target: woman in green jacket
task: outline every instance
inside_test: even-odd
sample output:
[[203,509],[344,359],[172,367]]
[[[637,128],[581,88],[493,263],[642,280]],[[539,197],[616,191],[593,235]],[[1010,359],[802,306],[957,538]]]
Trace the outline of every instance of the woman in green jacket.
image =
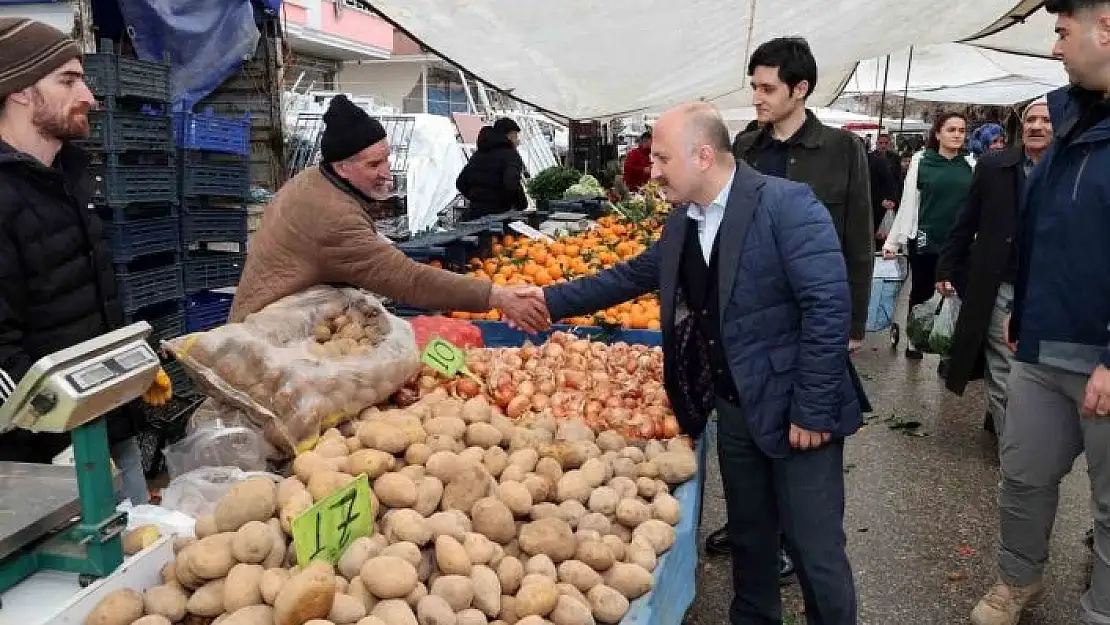
[[[938,116],[927,139],[925,149],[913,156],[907,174],[901,203],[883,248],[883,257],[892,258],[904,247],[908,250],[911,273],[910,308],[928,300],[934,294],[937,261],[958,213],[963,205],[970,187],[975,161],[963,152],[967,128],[966,118],[961,113],[949,112]],[[922,355],[913,344],[907,344],[906,358],[920,359]]]

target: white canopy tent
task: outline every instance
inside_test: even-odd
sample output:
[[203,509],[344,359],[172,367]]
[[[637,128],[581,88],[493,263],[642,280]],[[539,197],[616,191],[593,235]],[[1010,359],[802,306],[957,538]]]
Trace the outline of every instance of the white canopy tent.
[[[860,62],[854,74],[847,84],[842,95],[872,94],[883,91],[885,74],[887,93],[900,94],[919,100],[998,105],[1009,105],[1038,97],[1051,90],[1067,84],[1068,79],[1061,63],[1056,60],[1015,54],[958,43],[948,43],[917,47],[912,50],[912,61],[908,50],[890,55],[888,74],[886,57]],[[1010,31],[1004,31],[992,37],[1005,38]],[[907,86],[907,63],[910,67]],[[1028,25],[1012,27],[1026,29]]]
[[[726,108],[750,104],[745,66],[752,50],[763,41],[782,35],[805,35],[822,67],[812,102],[816,105],[832,102],[860,59],[879,57],[907,45],[957,41],[1011,21],[1006,15],[1026,16],[1038,2],[1007,0],[911,0],[877,3],[872,0],[791,0],[787,2],[748,0],[612,0],[604,4],[582,0],[374,0],[374,9],[439,55],[467,69],[479,79],[543,110],[574,119],[600,118],[665,107],[692,98],[712,100]],[[615,35],[612,24],[621,24],[620,36]]]

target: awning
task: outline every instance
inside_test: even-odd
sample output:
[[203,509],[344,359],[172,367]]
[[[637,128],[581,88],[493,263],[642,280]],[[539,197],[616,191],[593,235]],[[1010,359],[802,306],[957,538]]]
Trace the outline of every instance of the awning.
[[812,101],[817,106],[833,101],[859,59],[875,58],[912,45],[957,41],[1011,22],[1000,17],[1030,10],[1035,3],[1006,0],[913,0],[879,3],[868,0],[618,0],[601,3],[578,0],[374,0],[374,9],[439,55],[466,69],[479,79],[547,112],[576,119],[606,117],[665,107],[684,100],[700,98],[719,102],[724,108],[751,104],[745,64],[755,46],[776,36],[799,34],[808,38],[822,69]]

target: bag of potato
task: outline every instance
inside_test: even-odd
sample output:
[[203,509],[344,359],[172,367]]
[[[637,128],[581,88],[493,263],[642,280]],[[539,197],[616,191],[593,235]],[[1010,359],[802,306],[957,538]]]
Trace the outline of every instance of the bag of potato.
[[243,321],[167,341],[162,345],[173,354],[205,394],[243,410],[249,419],[262,429],[267,441],[288,454],[312,448],[323,431],[358,415],[363,409],[386,400],[419,370],[420,360],[413,331],[406,321],[387,312],[376,297],[360,289],[319,286],[282,299],[249,316]]

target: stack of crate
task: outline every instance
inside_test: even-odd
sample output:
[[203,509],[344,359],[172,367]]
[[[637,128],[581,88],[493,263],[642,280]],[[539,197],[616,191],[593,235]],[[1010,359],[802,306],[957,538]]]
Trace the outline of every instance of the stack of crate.
[[232,297],[226,290],[237,285],[244,264],[248,231],[247,201],[250,189],[250,116],[229,117],[213,114],[211,110],[184,112],[174,114],[174,133],[179,156],[182,214],[180,232],[185,258],[184,287],[186,296],[185,331],[192,332],[206,330],[226,322]]
[[184,298],[180,240],[178,234],[179,199],[170,102],[170,71],[168,63],[144,61],[115,54],[110,41],[102,41],[101,52],[84,56],[85,80],[100,103],[100,109],[89,113],[90,137],[79,143],[91,154],[94,183],[93,203],[105,226],[105,233],[111,246],[122,306],[128,322],[146,320],[153,328],[151,342],[157,347],[161,341],[184,333]]

